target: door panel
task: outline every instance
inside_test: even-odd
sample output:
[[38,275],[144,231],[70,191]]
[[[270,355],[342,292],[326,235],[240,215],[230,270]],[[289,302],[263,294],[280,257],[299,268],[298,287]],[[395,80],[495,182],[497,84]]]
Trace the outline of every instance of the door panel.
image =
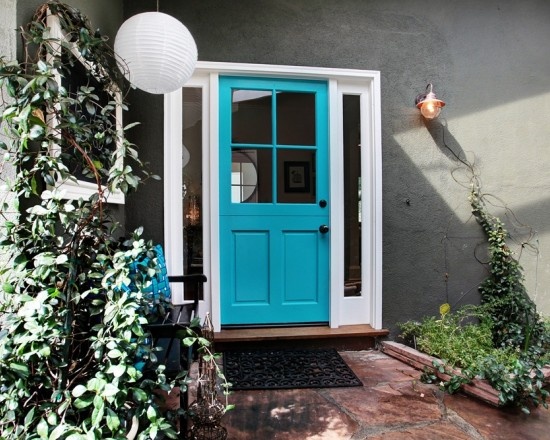
[[220,219],[221,315],[222,325],[273,324],[327,322],[329,314],[329,234],[319,232],[320,225],[327,225],[329,220],[329,204],[319,204],[320,199],[329,200],[328,180],[327,86],[325,82],[222,77],[220,81]]
[[[258,304],[262,303],[269,304],[269,257],[270,253],[269,238],[269,231],[237,231],[233,230],[233,235],[235,254],[233,260],[235,263],[235,280],[234,291],[235,295],[234,304],[249,304],[254,303]],[[254,248],[254,252],[249,251]]]
[[283,231],[282,235],[283,241],[283,251],[282,260],[284,265],[283,272],[283,276],[285,281],[283,297],[283,303],[286,304],[300,302],[307,302],[314,303],[319,300],[318,291],[319,287],[318,285],[319,281],[316,276],[319,272],[318,249],[318,240],[316,231]]

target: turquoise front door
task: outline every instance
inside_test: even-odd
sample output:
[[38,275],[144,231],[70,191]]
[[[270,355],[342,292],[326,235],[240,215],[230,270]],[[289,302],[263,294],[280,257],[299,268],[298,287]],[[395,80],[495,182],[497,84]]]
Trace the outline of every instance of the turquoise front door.
[[328,111],[326,82],[318,81],[233,77],[220,77],[220,136],[219,140],[220,212],[221,320],[222,326],[324,323],[329,322],[329,220]]

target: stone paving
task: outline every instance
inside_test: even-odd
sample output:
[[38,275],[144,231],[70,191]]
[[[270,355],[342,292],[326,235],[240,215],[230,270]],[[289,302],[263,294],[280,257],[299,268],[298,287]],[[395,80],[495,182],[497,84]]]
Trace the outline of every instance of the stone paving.
[[543,408],[533,410],[531,415],[526,415],[516,408],[498,409],[461,394],[448,395],[440,391],[436,385],[421,384],[419,371],[378,351],[341,351],[342,356],[362,381],[364,387],[284,390],[234,391],[229,401],[237,406],[225,415],[222,421],[228,432],[228,440],[316,440],[347,439],[351,440],[374,439],[397,440],[401,439],[422,440],[472,439],[477,440],[541,440],[550,438],[550,411]]

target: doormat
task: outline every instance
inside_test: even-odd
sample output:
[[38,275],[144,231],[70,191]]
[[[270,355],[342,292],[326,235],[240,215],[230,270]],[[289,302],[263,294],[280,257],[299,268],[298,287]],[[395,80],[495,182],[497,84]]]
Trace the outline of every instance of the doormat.
[[232,385],[231,390],[315,388],[343,387],[362,386],[363,384],[345,362],[335,349],[317,349],[313,350],[257,350],[227,351],[223,352],[224,373],[227,379]]

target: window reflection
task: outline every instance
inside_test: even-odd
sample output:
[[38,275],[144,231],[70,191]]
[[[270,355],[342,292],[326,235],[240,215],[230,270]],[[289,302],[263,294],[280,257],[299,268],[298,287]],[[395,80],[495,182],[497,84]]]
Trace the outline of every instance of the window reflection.
[[277,203],[316,203],[316,151],[305,149],[278,149],[277,154]]
[[272,144],[272,92],[259,90],[233,90],[232,95],[232,112],[231,135],[232,143],[268,144]]
[[232,154],[231,187],[231,199],[232,203],[268,203],[272,201],[272,162],[271,157],[272,153],[272,149],[233,149]]
[[316,129],[315,120],[315,93],[277,92],[277,143],[280,145],[295,145],[312,146],[316,144],[316,138],[315,133]]
[[[232,94],[231,143],[231,203],[272,203],[275,191],[277,203],[316,203],[317,194],[316,159],[316,97],[314,93],[264,90],[233,89]],[[276,105],[276,115],[272,114],[273,103]],[[255,144],[246,148],[243,144]]]
[[257,186],[257,178],[256,163],[257,159],[239,152],[233,152],[231,178],[231,197],[232,203],[242,203],[257,202],[256,192]]
[[[182,190],[183,204],[183,214],[184,241],[183,245],[184,253],[184,267],[185,273],[203,273],[203,235],[202,212],[202,111],[203,101],[201,88],[184,87],[183,92],[183,101],[182,166],[183,186]],[[193,299],[193,294],[186,286],[185,299]]]
[[360,134],[360,97],[355,95],[343,95],[343,104],[344,166],[344,186],[345,202],[344,213],[345,269],[345,281],[344,296],[361,296],[361,287],[362,283],[361,276],[361,157]]

